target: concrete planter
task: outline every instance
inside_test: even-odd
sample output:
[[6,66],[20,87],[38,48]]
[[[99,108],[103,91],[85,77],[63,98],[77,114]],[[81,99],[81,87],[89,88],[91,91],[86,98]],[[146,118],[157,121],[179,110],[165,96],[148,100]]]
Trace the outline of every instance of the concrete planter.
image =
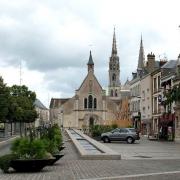
[[93,139],[97,141],[101,141],[101,136],[96,136],[91,138],[93,138]]
[[54,162],[56,162],[64,156],[64,154],[55,154],[53,155],[54,159],[51,160],[48,165],[52,165],[56,163]]
[[11,167],[17,172],[38,172],[40,171],[52,161],[52,159],[15,159],[17,160],[12,160],[11,163]]
[[61,151],[66,148],[65,146],[61,146],[57,149],[59,149],[59,151]]

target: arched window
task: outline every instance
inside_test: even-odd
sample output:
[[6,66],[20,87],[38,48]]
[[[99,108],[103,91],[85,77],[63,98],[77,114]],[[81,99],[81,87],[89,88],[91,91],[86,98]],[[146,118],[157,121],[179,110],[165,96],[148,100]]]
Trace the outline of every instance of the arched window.
[[115,81],[116,81],[116,75],[114,73],[112,76],[112,80]]
[[94,109],[98,108],[97,107],[97,100],[98,99],[94,98]]
[[111,90],[111,96],[113,96],[113,90]]
[[87,98],[85,98],[84,101],[84,108],[87,109]]
[[93,105],[93,99],[92,95],[89,95],[88,100],[88,108],[92,109]]

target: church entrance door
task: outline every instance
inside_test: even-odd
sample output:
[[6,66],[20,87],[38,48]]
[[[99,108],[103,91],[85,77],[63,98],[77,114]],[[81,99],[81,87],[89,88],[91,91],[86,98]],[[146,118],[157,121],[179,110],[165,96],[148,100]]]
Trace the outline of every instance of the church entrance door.
[[94,118],[92,117],[90,117],[89,122],[89,126],[93,126],[94,124]]

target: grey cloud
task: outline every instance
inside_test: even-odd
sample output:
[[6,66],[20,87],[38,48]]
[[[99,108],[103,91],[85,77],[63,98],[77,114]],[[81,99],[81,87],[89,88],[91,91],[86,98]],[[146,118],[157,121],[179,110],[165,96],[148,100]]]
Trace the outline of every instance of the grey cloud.
[[[45,74],[44,81],[46,83],[47,89],[56,92],[65,92],[68,94],[74,93],[74,90],[78,88],[85,77],[87,73],[86,64],[89,57],[89,51],[91,48],[93,58],[95,65],[95,73],[99,81],[103,87],[108,87],[108,68],[109,58],[111,54],[111,50],[113,30],[113,24],[111,29],[106,30],[107,26],[101,27],[98,17],[98,10],[101,6],[102,1],[98,2],[94,0],[88,1],[81,0],[57,1],[43,1],[43,4],[34,0],[32,4],[30,0],[25,2],[18,0],[17,5],[9,3],[0,4],[0,61],[6,61],[6,65],[17,66],[21,58],[24,61],[28,69],[40,71]],[[120,21],[116,28],[117,43],[118,47],[118,52],[120,59],[121,82],[125,82],[127,77],[131,77],[131,72],[136,69],[139,50],[140,34],[142,31],[145,51],[147,53],[146,49],[150,50],[154,43],[160,43],[162,39],[159,33],[148,26],[145,27],[128,24],[123,27]],[[74,19],[81,23],[83,27],[85,27],[84,31],[88,29],[88,33],[82,31],[79,37],[73,34],[80,29],[76,24],[70,29],[70,25]],[[42,7],[50,11],[50,17],[46,19],[46,14],[38,17],[38,14]],[[95,2],[97,6],[93,6]],[[65,34],[67,30],[69,34]],[[89,44],[93,44],[90,48]],[[8,25],[8,20],[10,21]]]

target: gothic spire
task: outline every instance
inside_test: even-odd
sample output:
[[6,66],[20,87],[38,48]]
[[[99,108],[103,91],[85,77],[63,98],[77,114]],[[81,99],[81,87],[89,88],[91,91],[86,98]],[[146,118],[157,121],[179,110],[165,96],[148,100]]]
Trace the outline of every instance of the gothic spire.
[[144,67],[145,56],[144,55],[144,50],[143,46],[142,33],[141,35],[140,47],[139,54],[138,65],[137,70],[142,70]]
[[115,26],[114,29],[113,39],[112,50],[112,56],[115,55],[117,55],[117,50],[116,43],[116,39],[115,30]]
[[91,51],[90,50],[89,60],[87,64],[88,66],[88,73],[90,70],[94,71],[94,63],[92,57]]

